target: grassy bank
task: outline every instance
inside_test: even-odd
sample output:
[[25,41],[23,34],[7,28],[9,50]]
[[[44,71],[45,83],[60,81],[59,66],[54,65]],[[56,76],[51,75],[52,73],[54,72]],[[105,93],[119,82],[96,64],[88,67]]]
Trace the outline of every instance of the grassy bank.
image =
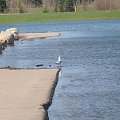
[[61,12],[55,13],[56,12],[45,13],[39,12],[41,13],[36,12],[38,13],[34,13],[18,14],[8,14],[2,15],[1,13],[0,18],[0,24],[4,23],[8,23],[23,22],[34,22],[49,21],[57,21],[72,20],[81,20],[96,19],[105,19],[120,18],[120,10],[105,11],[101,10],[97,11],[92,10],[90,11],[84,11],[73,13],[75,12],[63,12],[59,13]]

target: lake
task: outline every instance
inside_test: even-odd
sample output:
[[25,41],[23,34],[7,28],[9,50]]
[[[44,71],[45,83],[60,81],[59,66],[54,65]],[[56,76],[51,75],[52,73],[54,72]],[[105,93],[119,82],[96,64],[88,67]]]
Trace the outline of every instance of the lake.
[[112,120],[120,120],[120,19],[112,19],[110,20],[88,20],[74,21],[52,22],[39,22],[25,23],[5,24],[1,24],[0,29],[1,31],[11,27],[15,27],[21,32],[41,32],[56,31],[61,33],[61,36],[57,37],[52,37],[41,39],[36,39],[20,41],[15,41],[15,46],[9,46],[4,50],[2,55],[0,55],[0,67],[4,67],[8,65],[13,67],[22,68],[34,68],[38,64],[43,64],[46,68],[50,65],[53,67],[57,67],[55,64],[57,58],[60,54],[62,60],[61,67],[61,71],[59,77],[58,85],[57,85],[53,99],[53,102],[48,111],[50,120]]

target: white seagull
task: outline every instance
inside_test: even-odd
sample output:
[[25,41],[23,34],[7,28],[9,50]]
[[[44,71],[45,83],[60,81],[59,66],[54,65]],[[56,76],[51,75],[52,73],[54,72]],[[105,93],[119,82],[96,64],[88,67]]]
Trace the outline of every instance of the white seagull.
[[60,56],[59,56],[56,62],[56,64],[61,64],[61,60]]

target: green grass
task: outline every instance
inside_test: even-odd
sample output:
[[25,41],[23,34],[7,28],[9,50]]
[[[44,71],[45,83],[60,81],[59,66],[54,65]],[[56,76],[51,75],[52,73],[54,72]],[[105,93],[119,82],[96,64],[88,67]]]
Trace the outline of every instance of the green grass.
[[58,13],[52,12],[47,13],[37,12],[33,12],[26,14],[28,13],[24,14],[10,14],[0,15],[0,24],[5,23],[9,23],[24,22],[35,22],[50,21],[57,21],[72,20],[82,20],[97,19],[105,19],[120,18],[120,10],[104,11],[105,10],[94,11],[96,10],[91,10],[89,11],[85,11],[75,12],[77,13],[73,12],[56,12]]

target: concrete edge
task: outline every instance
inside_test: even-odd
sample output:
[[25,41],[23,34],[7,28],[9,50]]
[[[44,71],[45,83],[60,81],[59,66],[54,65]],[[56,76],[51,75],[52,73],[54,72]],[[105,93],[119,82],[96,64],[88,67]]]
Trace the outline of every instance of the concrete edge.
[[47,102],[41,105],[45,111],[45,116],[44,120],[49,120],[48,111],[49,107],[51,106],[53,97],[55,92],[55,89],[58,83],[59,72],[62,70],[60,69],[59,68],[56,74],[55,81],[54,81],[52,86],[50,90],[49,99]]

